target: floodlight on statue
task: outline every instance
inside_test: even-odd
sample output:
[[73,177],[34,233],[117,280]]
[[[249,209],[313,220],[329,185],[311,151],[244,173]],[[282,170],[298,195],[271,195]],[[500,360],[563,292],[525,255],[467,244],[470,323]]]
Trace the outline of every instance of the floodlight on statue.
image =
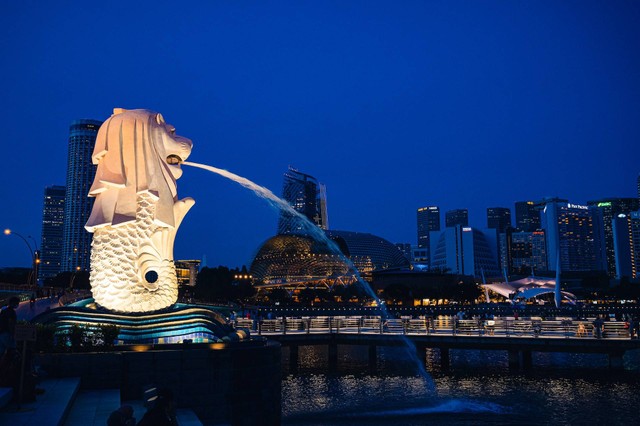
[[166,123],[161,114],[143,109],[131,110],[116,108],[113,115],[100,127],[92,157],[93,164],[97,166],[96,176],[88,195],[96,199],[86,229],[93,234],[90,277],[92,292],[96,303],[108,309],[121,312],[150,312],[168,307],[176,302],[178,295],[177,277],[173,260],[173,247],[177,230],[183,218],[195,202],[192,198],[178,200],[176,180],[183,174],[180,165],[190,154],[192,147],[191,140],[176,135],[174,127]]

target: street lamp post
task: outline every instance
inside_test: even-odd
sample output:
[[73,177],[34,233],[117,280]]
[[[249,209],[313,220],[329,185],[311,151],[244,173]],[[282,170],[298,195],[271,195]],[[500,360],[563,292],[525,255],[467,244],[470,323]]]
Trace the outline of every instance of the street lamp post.
[[[28,284],[32,285],[35,287],[37,286],[37,282],[38,268],[40,261],[39,256],[39,252],[37,248],[37,244],[33,238],[34,237],[29,236],[26,238],[22,235],[10,229],[5,229],[4,232],[5,235],[15,235],[21,238],[27,246],[29,250],[31,258],[31,271],[30,275],[28,279]],[[33,241],[33,247],[27,239],[28,238]]]

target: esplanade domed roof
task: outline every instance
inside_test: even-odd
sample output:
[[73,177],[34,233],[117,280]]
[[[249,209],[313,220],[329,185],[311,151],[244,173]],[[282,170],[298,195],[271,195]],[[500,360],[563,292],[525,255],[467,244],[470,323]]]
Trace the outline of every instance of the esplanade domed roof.
[[293,234],[277,235],[267,240],[259,249],[250,267],[251,273],[256,279],[268,282],[291,282],[349,275],[350,267],[344,260],[346,256],[358,270],[360,274],[366,277],[373,271],[391,268],[408,267],[410,263],[395,246],[385,239],[372,234],[346,231],[325,231],[327,236],[335,245],[326,242],[318,241],[307,235]]

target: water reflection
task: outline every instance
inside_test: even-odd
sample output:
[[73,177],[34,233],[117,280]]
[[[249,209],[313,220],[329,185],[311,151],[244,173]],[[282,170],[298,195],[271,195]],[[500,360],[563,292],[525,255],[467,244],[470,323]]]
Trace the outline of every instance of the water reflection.
[[637,416],[640,398],[637,385],[640,375],[637,368],[640,351],[629,353],[625,358],[626,371],[609,371],[606,357],[597,355],[553,354],[534,353],[534,370],[527,372],[510,372],[505,353],[488,351],[451,351],[452,368],[447,371],[441,370],[438,350],[427,351],[425,358],[427,367],[434,377],[438,397],[434,397],[425,388],[423,380],[414,374],[408,362],[402,360],[402,351],[394,348],[379,348],[377,370],[373,373],[369,368],[366,347],[340,347],[337,372],[326,372],[326,347],[300,347],[300,368],[289,371],[288,360],[284,356],[283,401],[283,424],[295,425],[427,425],[590,424],[627,424]]

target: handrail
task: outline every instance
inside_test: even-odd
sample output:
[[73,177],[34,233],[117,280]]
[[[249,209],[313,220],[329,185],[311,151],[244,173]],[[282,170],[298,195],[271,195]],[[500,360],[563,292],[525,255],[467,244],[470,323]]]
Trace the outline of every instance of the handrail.
[[391,335],[417,335],[470,336],[491,338],[497,336],[518,338],[518,337],[578,339],[630,339],[629,324],[622,321],[608,321],[598,322],[593,319],[582,320],[574,319],[556,319],[552,320],[532,319],[516,319],[512,317],[505,317],[486,320],[482,319],[459,319],[455,316],[439,316],[435,318],[414,318],[410,317],[387,319],[377,316],[319,316],[317,317],[282,317],[274,319],[251,319],[239,318],[235,320],[235,327],[248,328],[262,336],[293,334],[368,334]]

